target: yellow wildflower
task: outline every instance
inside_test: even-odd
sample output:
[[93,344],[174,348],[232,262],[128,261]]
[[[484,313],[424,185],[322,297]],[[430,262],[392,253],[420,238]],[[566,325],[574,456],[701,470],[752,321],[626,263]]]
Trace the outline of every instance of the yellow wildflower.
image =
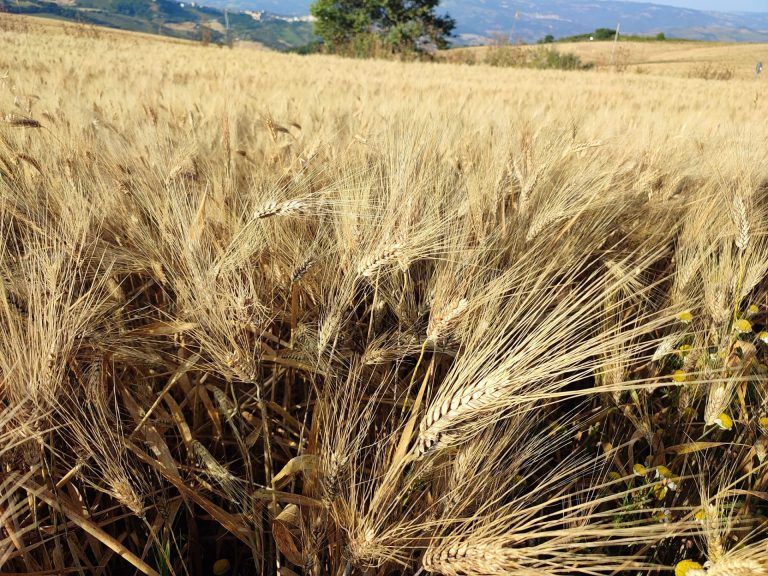
[[677,383],[685,382],[687,377],[687,373],[683,370],[675,370],[672,374],[672,378],[673,382],[679,382]]
[[693,316],[690,310],[685,310],[677,314],[677,319],[682,322],[684,323],[688,323],[692,321],[693,317]]
[[670,469],[663,465],[659,465],[661,466],[656,467],[656,472],[655,476],[658,480],[658,478],[663,478],[668,479],[674,477]]
[[687,559],[678,563],[675,568],[675,576],[704,576],[705,572],[703,566],[697,562]]
[[768,433],[768,417],[763,417],[759,418],[758,423],[763,432]]
[[744,318],[740,318],[735,321],[733,327],[738,333],[743,334],[752,332],[752,325],[750,321]]
[[647,473],[647,468],[642,464],[638,463],[633,466],[633,470],[636,475],[641,476],[645,476]]
[[752,304],[747,308],[747,312],[749,315],[753,315],[758,314],[760,310],[758,306],[754,304]]
[[724,430],[731,430],[734,424],[733,420],[729,415],[725,413],[721,413],[714,421],[717,426]]
[[760,331],[762,332],[758,333],[757,338],[763,342],[764,343],[768,344],[768,331]]

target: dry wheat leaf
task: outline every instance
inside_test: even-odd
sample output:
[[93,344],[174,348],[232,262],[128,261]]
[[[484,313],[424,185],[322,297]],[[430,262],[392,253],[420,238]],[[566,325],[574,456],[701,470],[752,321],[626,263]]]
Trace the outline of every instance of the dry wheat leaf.
[[301,510],[294,504],[289,504],[277,515],[272,524],[273,533],[277,545],[280,551],[292,564],[303,565],[303,556],[300,549],[301,545]]
[[680,455],[688,454],[697,452],[708,449],[715,448],[726,445],[726,443],[718,442],[703,442],[694,442],[673,446],[666,449],[666,451]]
[[319,456],[312,454],[304,454],[293,458],[287,462],[283,468],[273,477],[273,486],[276,488],[283,486],[290,478],[299,473],[317,470],[320,464],[320,460]]

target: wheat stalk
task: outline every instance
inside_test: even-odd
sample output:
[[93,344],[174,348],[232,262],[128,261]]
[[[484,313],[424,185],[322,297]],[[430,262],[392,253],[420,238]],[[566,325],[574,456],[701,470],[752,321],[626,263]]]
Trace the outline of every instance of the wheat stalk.
[[716,561],[712,561],[707,567],[707,576],[768,576],[768,565],[762,562],[756,560],[736,558],[730,559],[726,557]]
[[309,207],[308,201],[303,200],[294,199],[292,200],[282,201],[272,200],[262,205],[253,212],[252,218],[256,220],[268,218],[275,216],[292,216],[306,213]]
[[704,420],[707,425],[714,425],[716,420],[722,413],[726,411],[731,402],[736,384],[732,382],[721,382],[719,383],[714,383],[710,388],[707,396],[707,400],[704,412]]
[[444,309],[438,314],[431,316],[427,330],[427,340],[431,342],[436,342],[445,337],[449,333],[454,330],[459,321],[461,316],[469,305],[467,298],[462,298]]
[[458,438],[449,432],[470,415],[479,411],[492,404],[504,396],[504,386],[508,378],[503,370],[499,370],[473,384],[467,385],[428,410],[420,423],[418,436],[416,442],[416,457],[422,457],[430,451],[447,447],[457,442]]
[[308,257],[298,266],[294,270],[291,275],[291,284],[296,284],[300,282],[310,269],[314,265],[315,261],[312,257]]
[[504,548],[500,546],[484,545],[478,545],[470,547],[466,546],[452,546],[429,550],[425,554],[422,561],[422,565],[427,571],[448,576],[458,576],[476,574],[488,575],[507,574],[505,567],[519,557],[514,550]]
[[5,121],[11,126],[18,127],[41,128],[42,124],[38,121],[32,118],[11,113],[5,115]]
[[205,470],[207,475],[213,480],[217,482],[228,495],[238,495],[240,492],[238,485],[239,480],[224,467],[211,454],[199,441],[193,439],[191,445],[194,453],[198,460]]
[[403,246],[398,242],[393,242],[384,246],[378,251],[362,259],[358,266],[357,271],[359,276],[368,278],[373,276],[384,266],[403,259]]
[[750,226],[747,208],[742,195],[735,195],[732,204],[732,216],[736,229],[736,238],[735,243],[738,249],[743,253],[747,248],[750,241]]

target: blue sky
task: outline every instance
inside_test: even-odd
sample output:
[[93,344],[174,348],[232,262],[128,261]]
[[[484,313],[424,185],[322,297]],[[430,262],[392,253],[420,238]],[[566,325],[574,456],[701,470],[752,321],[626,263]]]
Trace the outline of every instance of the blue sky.
[[753,11],[756,12],[768,12],[768,0],[665,0],[644,0],[657,4],[661,4],[703,10],[714,10],[726,12]]

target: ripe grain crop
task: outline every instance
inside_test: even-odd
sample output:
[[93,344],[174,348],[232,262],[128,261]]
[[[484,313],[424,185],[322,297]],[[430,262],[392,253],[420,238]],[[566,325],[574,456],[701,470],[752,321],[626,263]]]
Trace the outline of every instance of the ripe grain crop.
[[84,35],[77,25],[0,15],[0,158],[0,572],[206,574],[229,567],[232,574],[435,574],[456,575],[761,574],[766,573],[768,241],[768,125],[762,79],[717,81],[602,71],[536,71],[423,62],[361,61],[216,47],[117,32]]

